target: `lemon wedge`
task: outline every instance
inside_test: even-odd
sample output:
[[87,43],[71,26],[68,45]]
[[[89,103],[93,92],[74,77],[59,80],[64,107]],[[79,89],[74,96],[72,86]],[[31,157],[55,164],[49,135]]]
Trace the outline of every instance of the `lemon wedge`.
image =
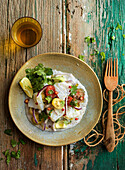
[[65,121],[60,121],[62,120],[58,121],[59,122],[55,123],[55,128],[58,129],[66,128],[68,126],[63,122]]
[[22,79],[21,80],[19,83],[21,87],[28,97],[32,98],[33,94],[33,91],[32,86],[30,80],[26,77],[25,77]]

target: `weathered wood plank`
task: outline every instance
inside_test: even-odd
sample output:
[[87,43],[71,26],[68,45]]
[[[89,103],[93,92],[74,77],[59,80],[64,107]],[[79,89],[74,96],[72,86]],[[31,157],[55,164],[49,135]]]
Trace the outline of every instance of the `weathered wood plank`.
[[[4,160],[0,162],[0,169],[11,169],[15,170],[20,169],[43,169],[41,170],[51,169],[55,170],[56,169],[60,170],[64,168],[67,169],[66,158],[67,160],[67,149],[64,147],[49,147],[40,145],[35,143],[27,138],[17,129],[12,120],[9,113],[7,105],[8,96],[8,92],[10,84],[14,76],[18,70],[23,64],[27,60],[32,57],[38,54],[49,52],[62,52],[62,41],[63,37],[62,26],[62,1],[55,0],[51,1],[45,1],[27,0],[23,1],[19,0],[12,0],[4,1],[2,0],[0,11],[0,21],[2,25],[0,29],[1,34],[0,37],[0,68],[1,76],[0,96],[2,100],[0,102],[0,118],[1,116],[0,123],[0,157],[2,157],[1,152],[7,149],[14,150],[16,151],[19,148],[17,147],[13,149],[10,145],[10,141],[12,138],[18,141],[22,137],[26,142],[26,146],[20,145],[21,154],[21,158],[18,160],[13,159],[8,167],[7,166]],[[38,45],[30,49],[26,50],[15,45],[10,36],[10,31],[13,22],[17,19],[23,16],[31,16],[35,18],[39,21],[42,26],[43,31],[43,35],[41,40]],[[13,133],[12,137],[7,136],[2,132],[7,128],[11,128]],[[35,152],[39,164],[35,167],[34,160],[34,156]],[[42,147],[41,151],[38,151],[38,147]],[[65,151],[65,156],[62,155]]]
[[[83,0],[75,1],[67,0],[66,8],[67,19],[66,17],[67,25],[67,52],[76,56],[77,58],[79,54],[85,55],[85,61],[93,68],[100,80],[103,89],[104,89],[103,78],[104,74],[105,62],[101,63],[101,56],[97,55],[91,56],[95,47],[99,52],[105,52],[106,56],[106,59],[110,57],[118,57],[119,61],[119,84],[125,83],[125,79],[124,74],[125,70],[124,66],[125,62],[124,51],[125,49],[124,40],[122,36],[125,30],[125,26],[124,21],[125,12],[123,8],[125,1],[120,1],[116,0],[114,1],[108,0],[104,0],[82,1]],[[108,153],[103,145],[98,146],[94,148],[88,148],[82,140],[70,146],[70,158],[69,165],[70,169],[74,170],[79,169],[79,170],[86,169],[96,169],[94,170],[101,169],[122,169],[125,165],[124,160],[124,156],[118,156],[120,155],[124,155],[124,140],[121,142],[119,144],[112,153]],[[89,48],[83,39],[88,36],[95,37],[96,43],[95,45],[90,45]],[[125,104],[125,98],[118,105],[114,107],[114,112],[120,106]],[[122,26],[122,30],[115,30],[118,22]],[[114,28],[110,37],[109,32],[112,27]],[[115,40],[111,41],[112,36],[115,36]],[[123,120],[124,123],[124,117]]]

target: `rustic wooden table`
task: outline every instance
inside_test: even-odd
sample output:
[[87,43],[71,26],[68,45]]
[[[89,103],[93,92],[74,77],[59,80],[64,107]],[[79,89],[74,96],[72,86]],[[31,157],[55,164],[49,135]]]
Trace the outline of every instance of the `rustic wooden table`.
[[[95,47],[100,52],[105,52],[106,58],[117,56],[119,60],[119,84],[125,83],[125,59],[124,55],[125,51],[125,43],[124,39],[125,29],[125,1],[123,0],[67,0],[0,0],[0,21],[1,25],[0,30],[0,81],[1,79],[0,88],[0,157],[5,158],[2,152],[8,149],[18,151],[18,146],[12,148],[9,141],[14,138],[17,142],[21,138],[27,143],[24,145],[20,145],[21,156],[19,160],[12,159],[8,167],[5,160],[0,160],[0,170],[34,170],[38,169],[47,170],[75,169],[73,170],[92,169],[96,170],[105,169],[118,169],[123,170],[125,166],[125,146],[124,139],[120,142],[112,153],[108,153],[102,144],[93,148],[90,148],[84,144],[83,140],[67,146],[55,147],[51,147],[40,145],[30,140],[19,131],[11,119],[8,107],[8,91],[13,78],[19,69],[27,60],[36,55],[48,52],[58,52],[69,53],[77,57],[80,55],[85,55],[84,60],[94,69],[100,80],[103,89],[104,89],[103,80],[105,62],[101,62],[102,55],[90,55]],[[21,48],[14,43],[10,36],[10,32],[13,22],[21,16],[30,16],[36,18],[41,24],[43,31],[43,35],[41,41],[34,47],[27,49]],[[84,40],[86,36],[95,37],[95,45],[91,44],[88,47]],[[4,135],[4,129],[12,129],[12,136]],[[119,105],[125,105],[124,99]],[[118,31],[116,28],[119,22],[122,28],[118,26]],[[42,150],[38,150],[39,146]],[[125,120],[125,116],[123,120]]]

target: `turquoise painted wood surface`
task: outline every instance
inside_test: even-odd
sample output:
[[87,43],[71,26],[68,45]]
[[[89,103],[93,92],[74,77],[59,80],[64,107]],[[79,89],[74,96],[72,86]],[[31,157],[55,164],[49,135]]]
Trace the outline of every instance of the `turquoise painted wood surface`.
[[[68,19],[68,34],[73,37],[73,33],[77,35],[75,40],[73,40],[68,37],[68,52],[77,56],[80,55],[84,55],[84,59],[94,70],[99,78],[102,86],[102,90],[106,89],[103,81],[105,68],[106,60],[111,57],[115,58],[117,57],[119,61],[119,84],[125,84],[125,41],[124,37],[125,29],[125,9],[124,11],[125,4],[124,0],[119,1],[117,0],[94,0],[92,1],[79,1],[72,3],[72,1],[68,1],[68,7],[67,11]],[[112,153],[108,153],[103,143],[98,146],[91,148],[85,145],[84,141],[82,140],[74,144],[70,145],[70,159],[69,163],[70,169],[76,169],[83,170],[87,169],[98,170],[102,170],[118,169],[123,170],[125,166],[125,159],[123,155],[125,154],[125,143],[123,138]],[[88,46],[84,41],[86,36],[94,37],[96,41]],[[113,108],[115,113],[120,106],[125,105],[125,97],[120,103],[116,104]],[[105,59],[103,62],[101,61],[102,57],[100,54],[95,55],[94,49],[98,49],[99,53],[104,52],[105,54]],[[94,128],[102,131],[101,120],[98,125]],[[125,115],[123,115],[121,119],[121,123],[125,126]],[[107,108],[107,104],[108,103],[104,102],[103,113]],[[82,15],[78,12],[82,9]],[[74,16],[71,12],[74,11],[75,8]],[[78,25],[74,27],[74,23]],[[73,17],[69,18],[71,14]],[[77,17],[79,13],[79,18]],[[74,43],[77,42],[77,44]],[[69,14],[70,10],[70,15]]]

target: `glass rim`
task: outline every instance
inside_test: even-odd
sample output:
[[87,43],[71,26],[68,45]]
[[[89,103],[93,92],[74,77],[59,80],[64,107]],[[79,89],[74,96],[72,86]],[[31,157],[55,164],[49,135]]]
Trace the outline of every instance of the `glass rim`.
[[[10,34],[12,38],[12,39],[15,43],[16,44],[19,46],[23,48],[28,48],[32,47],[36,45],[40,42],[41,39],[43,34],[43,30],[41,26],[41,25],[38,20],[32,17],[28,16],[24,16],[22,17],[21,17],[14,21],[14,23],[12,25],[11,29]],[[16,43],[12,35],[12,29],[15,24],[18,20],[23,19],[24,18],[30,18],[37,22],[39,25],[41,30],[41,34],[40,38],[38,42],[28,47],[24,47],[18,44],[17,43],[17,41]]]

